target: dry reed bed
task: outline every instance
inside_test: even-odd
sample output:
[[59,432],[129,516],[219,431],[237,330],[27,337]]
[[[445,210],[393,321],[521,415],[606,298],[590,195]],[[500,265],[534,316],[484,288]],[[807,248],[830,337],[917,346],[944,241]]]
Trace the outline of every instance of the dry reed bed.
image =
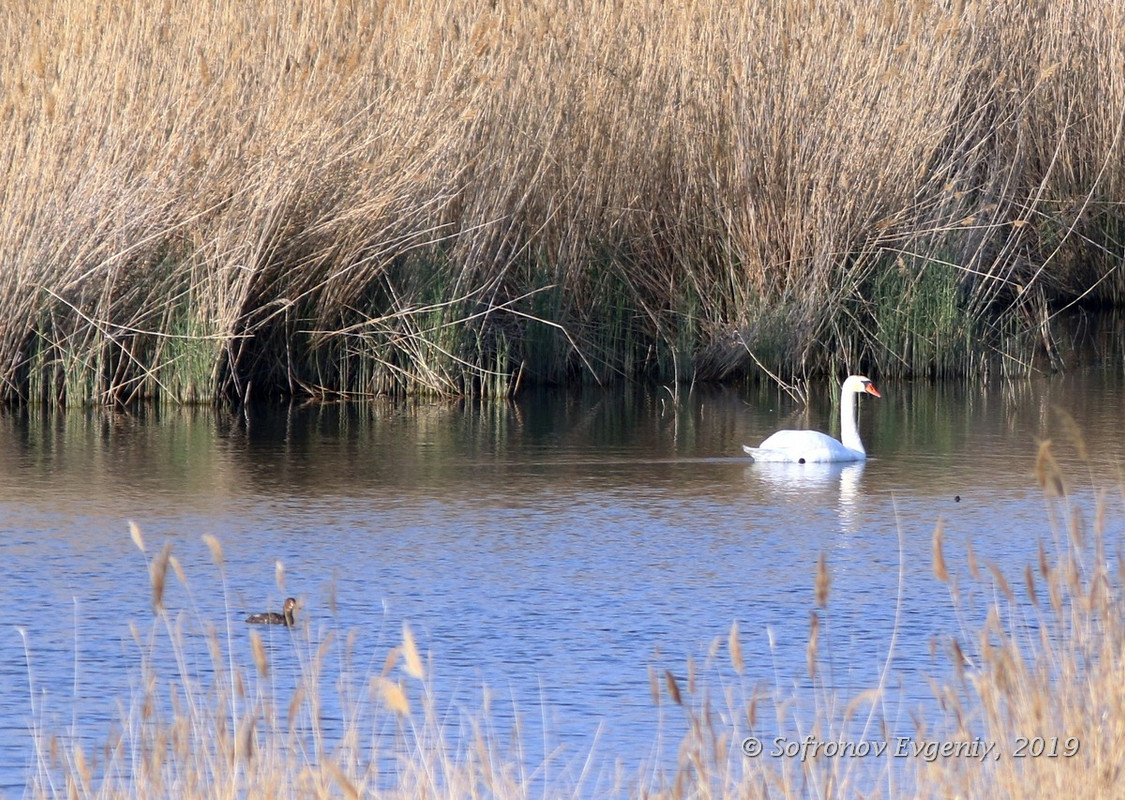
[[[252,630],[246,665],[234,658],[233,630],[200,623],[209,635],[210,666],[185,649],[184,615],[164,608],[165,587],[173,578],[187,585],[183,570],[168,546],[147,556],[156,616],[150,628],[134,632],[140,655],[135,697],[123,702],[120,732],[95,754],[59,732],[34,729],[38,758],[27,789],[34,797],[126,797],[166,795],[181,797],[581,797],[597,783],[600,794],[671,798],[909,797],[1118,798],[1125,789],[1125,694],[1125,621],[1122,593],[1125,563],[1107,555],[1107,496],[1073,500],[1047,442],[1040,452],[1037,470],[1055,532],[1020,576],[1008,576],[944,539],[940,521],[933,533],[933,574],[948,587],[955,612],[946,629],[935,632],[935,646],[950,657],[951,667],[930,681],[943,718],[914,717],[915,731],[905,730],[887,694],[903,677],[893,665],[893,644],[880,683],[847,696],[833,688],[819,628],[832,618],[831,564],[822,555],[814,583],[806,676],[796,682],[814,697],[789,697],[781,685],[768,694],[741,681],[746,658],[737,624],[712,646],[707,664],[649,668],[654,704],[686,723],[675,764],[649,765],[641,775],[610,788],[585,768],[573,772],[522,761],[518,726],[504,747],[489,716],[469,718],[456,709],[440,708],[427,678],[430,667],[407,628],[378,671],[350,664],[356,636],[314,635],[306,625],[281,633],[281,648],[296,651],[301,669],[294,688],[279,692],[273,650]],[[941,757],[937,752],[901,757],[766,756],[741,755],[745,735],[769,736],[761,718],[773,708],[779,728],[789,728],[801,705],[814,713],[788,741],[892,742],[904,735],[919,747],[961,742],[995,746],[999,758]],[[344,718],[327,724],[321,712],[326,661],[342,657],[337,685]],[[153,655],[167,644],[175,655],[173,674],[162,673]],[[217,539],[205,537],[221,573],[224,555]],[[134,525],[133,540],[145,552],[144,536]],[[278,585],[284,595],[284,573],[279,567]]]
[[746,369],[752,357],[787,374],[844,366],[891,372],[958,373],[983,367],[981,341],[1026,360],[1031,344],[1049,342],[1048,306],[1077,297],[1116,303],[1121,298],[1121,128],[1125,113],[1125,2],[921,2],[860,7],[838,0],[672,6],[652,0],[621,0],[611,4],[346,0],[276,3],[271,10],[219,0],[100,4],[82,0],[13,0],[0,15],[0,40],[7,55],[0,73],[0,384],[5,399],[81,403],[160,397],[178,402],[260,394],[362,395],[383,392],[508,393],[522,380],[723,377]]

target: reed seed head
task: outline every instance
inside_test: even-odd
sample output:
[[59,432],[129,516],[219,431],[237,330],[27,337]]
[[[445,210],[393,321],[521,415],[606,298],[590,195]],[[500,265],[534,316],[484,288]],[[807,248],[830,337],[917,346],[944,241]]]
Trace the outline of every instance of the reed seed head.
[[1065,434],[1074,446],[1077,452],[1078,458],[1083,462],[1089,462],[1089,455],[1085,439],[1081,427],[1070,413],[1061,407],[1056,406],[1055,411]]
[[210,550],[213,561],[217,567],[222,568],[224,561],[223,551],[219,541],[213,534],[204,534],[202,538],[205,543]]
[[1034,573],[1031,564],[1026,564],[1024,572],[1025,586],[1028,599],[1034,607],[1038,607],[1039,603],[1036,589]]
[[1040,443],[1037,456],[1035,473],[1037,482],[1048,497],[1064,497],[1066,493],[1066,486],[1062,471],[1052,452],[1051,445],[1051,440],[1045,440]]
[[742,651],[739,634],[739,628],[737,620],[732,623],[728,638],[728,646],[732,667],[738,676],[743,674],[744,666]]
[[949,575],[943,552],[943,522],[940,516],[935,527],[932,540],[932,549],[933,571],[936,579],[943,583],[949,583]]
[[1014,602],[1014,595],[1009,584],[1000,568],[993,562],[989,562],[987,566],[993,577],[995,584],[1009,602]]
[[403,627],[403,639],[402,652],[405,663],[405,670],[409,676],[419,680],[424,678],[425,672],[421,658],[417,649],[413,635],[408,625],[404,622]]
[[806,650],[807,669],[810,680],[815,681],[817,676],[817,660],[820,624],[818,614],[814,611],[810,613],[810,627],[808,640]]
[[826,608],[828,603],[830,587],[830,576],[826,560],[826,555],[822,552],[818,559],[815,583],[815,598],[816,606],[820,608]]
[[145,543],[143,535],[139,526],[134,522],[130,520],[128,524],[132,540],[137,548],[143,553],[145,552]]
[[381,676],[386,677],[392,672],[398,661],[401,656],[402,651],[401,647],[391,647],[385,658]]
[[678,705],[682,705],[682,696],[677,682],[673,673],[669,670],[665,670],[665,681],[669,695],[673,702]]
[[159,614],[164,611],[163,599],[166,577],[171,551],[171,544],[167,542],[156,558],[154,558],[150,566],[150,578],[152,593],[152,602],[154,613]]
[[188,584],[182,565],[178,558],[174,555],[169,555],[169,563],[181,585],[186,587]]
[[382,677],[376,677],[372,679],[387,707],[400,716],[408,716],[410,712],[410,705],[403,687],[401,683]]
[[254,661],[260,676],[267,677],[269,672],[269,663],[261,637],[257,631],[252,630],[250,634],[251,648]]

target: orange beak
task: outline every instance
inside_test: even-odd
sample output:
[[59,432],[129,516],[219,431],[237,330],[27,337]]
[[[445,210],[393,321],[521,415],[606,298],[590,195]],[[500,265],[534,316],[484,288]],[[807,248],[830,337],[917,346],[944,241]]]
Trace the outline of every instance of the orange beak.
[[873,396],[881,398],[881,395],[877,389],[870,383],[865,384],[865,391]]

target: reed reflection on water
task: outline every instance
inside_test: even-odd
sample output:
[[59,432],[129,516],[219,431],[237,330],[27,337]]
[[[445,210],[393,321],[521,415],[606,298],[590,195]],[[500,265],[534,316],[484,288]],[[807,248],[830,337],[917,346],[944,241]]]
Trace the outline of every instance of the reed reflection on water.
[[[793,423],[793,404],[772,390],[695,390],[674,404],[666,391],[533,395],[511,404],[325,406],[231,414],[202,409],[7,415],[0,420],[0,501],[4,522],[0,678],[8,688],[0,703],[0,788],[23,786],[33,757],[28,727],[33,723],[102,740],[135,690],[137,651],[128,625],[151,621],[149,572],[128,534],[127,520],[136,520],[153,549],[170,542],[191,586],[169,583],[167,604],[219,624],[231,619],[235,656],[250,660],[243,614],[280,605],[287,592],[299,595],[309,632],[357,630],[355,662],[376,673],[407,621],[432,661],[436,692],[454,706],[477,707],[485,684],[510,702],[491,702],[491,717],[504,726],[518,710],[530,762],[559,746],[567,763],[580,762],[592,747],[605,771],[619,758],[628,768],[674,753],[677,720],[651,703],[648,669],[706,663],[710,646],[737,622],[743,636],[744,684],[797,693],[807,687],[806,646],[817,562],[823,552],[832,577],[823,635],[832,659],[829,681],[843,692],[859,692],[876,684],[897,624],[894,662],[903,725],[915,708],[934,710],[926,677],[948,670],[945,654],[933,644],[952,632],[946,590],[930,575],[932,527],[942,518],[951,570],[964,565],[964,545],[1010,574],[1019,574],[1052,535],[1033,473],[1038,440],[1054,437],[1079,490],[1116,485],[1122,388],[1119,377],[1092,371],[986,387],[953,383],[879,384],[884,398],[862,408],[860,425],[870,458],[866,465],[753,464],[740,450]],[[830,430],[831,408],[817,404],[795,423]],[[214,534],[224,546],[224,573],[216,569],[201,535]],[[284,633],[271,632],[269,645],[283,662],[289,645]],[[1075,431],[1082,432],[1089,459],[1078,460]],[[285,593],[274,583],[277,560],[285,566]],[[327,704],[326,719],[343,719],[344,710]]]

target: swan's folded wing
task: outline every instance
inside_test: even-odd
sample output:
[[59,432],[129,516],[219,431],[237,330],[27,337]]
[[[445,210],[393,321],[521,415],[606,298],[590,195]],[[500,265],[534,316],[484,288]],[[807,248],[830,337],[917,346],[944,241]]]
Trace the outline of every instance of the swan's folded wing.
[[863,460],[864,453],[844,447],[838,440],[819,432],[807,430],[785,430],[776,433],[766,439],[759,448],[754,448],[744,445],[744,450],[756,461],[803,463],[847,462]]
[[802,463],[806,460],[802,454],[787,450],[783,450],[763,448],[754,448],[747,445],[743,445],[743,449],[754,461],[761,462],[779,462]]

